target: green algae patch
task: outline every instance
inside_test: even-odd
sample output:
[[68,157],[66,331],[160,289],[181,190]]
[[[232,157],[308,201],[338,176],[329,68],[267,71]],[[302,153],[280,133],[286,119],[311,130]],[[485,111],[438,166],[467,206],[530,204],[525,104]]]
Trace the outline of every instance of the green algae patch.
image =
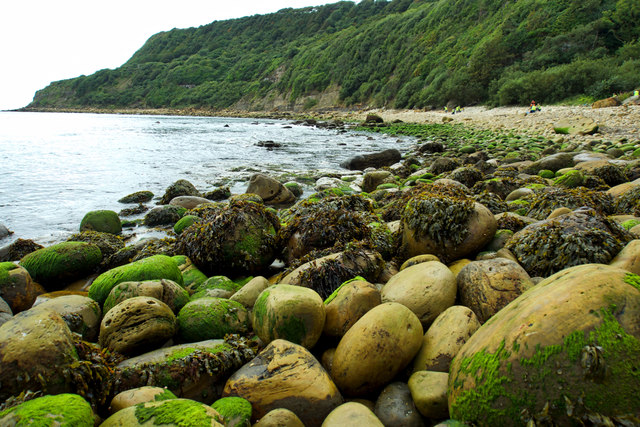
[[245,307],[238,302],[222,298],[208,297],[204,297],[192,301],[185,305],[180,311],[177,317],[179,331],[179,335],[187,342],[194,342],[203,340],[223,338],[227,334],[243,334],[249,331],[249,315]]
[[155,406],[146,406],[145,403],[136,405],[135,414],[136,418],[141,425],[153,419],[153,425],[162,425],[167,424],[182,427],[194,427],[211,425],[213,418],[211,414],[207,412],[205,405],[195,401],[184,399],[165,400],[161,405]]
[[64,286],[65,283],[81,278],[91,273],[99,265],[102,260],[102,253],[97,245],[81,242],[64,242],[46,248],[40,249],[27,255],[20,261],[20,265],[28,271],[33,280],[44,285],[49,285]]
[[79,231],[92,231],[103,232],[113,234],[120,234],[122,230],[121,222],[116,212],[109,210],[97,210],[95,211],[91,211],[86,214],[81,221]]
[[250,402],[244,398],[231,396],[233,397],[224,397],[214,402],[211,406],[222,416],[225,425],[233,425],[239,427],[251,427],[252,406]]
[[640,291],[640,276],[637,275],[632,273],[629,273],[625,275],[624,282],[634,287]]
[[200,221],[201,219],[200,217],[193,215],[186,215],[176,222],[173,228],[175,233],[179,234],[185,229],[195,223]]
[[55,426],[66,427],[93,427],[94,423],[93,412],[89,403],[80,396],[73,394],[60,394],[56,395],[49,395],[30,400],[13,407],[0,412],[0,425],[32,426],[51,427]]
[[161,401],[173,399],[177,399],[178,397],[168,389],[165,389],[164,391],[154,396],[154,401]]
[[[601,319],[601,323],[591,331],[576,331],[565,337],[562,344],[536,347],[532,355],[514,360],[511,352],[506,349],[504,340],[493,354],[483,350],[470,357],[462,360],[456,376],[449,381],[455,387],[461,387],[460,373],[472,377],[475,387],[462,391],[449,406],[452,418],[463,421],[481,422],[487,425],[502,425],[506,420],[523,425],[540,415],[536,410],[536,404],[546,401],[555,412],[544,413],[551,420],[561,424],[568,419],[578,423],[585,414],[598,414],[605,417],[626,415],[634,408],[640,408],[640,395],[636,392],[640,384],[640,340],[624,331],[615,316],[616,308],[615,305],[591,313]],[[522,347],[514,341],[512,350],[516,355]]]
[[107,271],[96,278],[89,289],[89,297],[103,305],[108,296],[110,291],[117,285],[122,282],[166,279],[171,280],[182,286],[183,284],[183,277],[174,260],[165,255],[155,255]]
[[341,289],[346,285],[352,282],[357,281],[367,281],[366,279],[360,276],[357,276],[354,278],[346,281],[342,284],[328,297],[324,300],[324,304],[326,305],[330,303],[338,294],[340,290]]

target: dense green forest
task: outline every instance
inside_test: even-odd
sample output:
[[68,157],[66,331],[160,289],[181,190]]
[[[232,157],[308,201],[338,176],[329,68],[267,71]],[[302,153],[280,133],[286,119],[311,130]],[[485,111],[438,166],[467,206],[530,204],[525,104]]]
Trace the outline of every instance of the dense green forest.
[[131,107],[135,108],[188,107],[213,109],[236,108],[255,110],[278,108],[297,109],[361,106],[407,108],[441,107],[447,103],[504,105],[528,103],[531,98],[546,103],[596,99],[640,87],[640,0],[363,0],[356,4],[345,1],[323,6],[298,9],[284,9],[276,13],[215,22],[198,28],[176,29],[154,35],[121,67],[54,83],[37,93],[30,108]]

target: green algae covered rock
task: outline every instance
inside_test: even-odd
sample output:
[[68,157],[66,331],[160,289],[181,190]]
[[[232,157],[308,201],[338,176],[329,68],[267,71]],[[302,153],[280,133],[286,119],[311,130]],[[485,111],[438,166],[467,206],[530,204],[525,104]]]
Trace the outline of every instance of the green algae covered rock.
[[98,266],[102,259],[102,253],[97,245],[81,242],[64,242],[38,250],[27,255],[20,260],[20,265],[28,271],[33,280],[44,285],[49,290],[60,289],[74,280],[79,279],[89,274]]
[[92,408],[88,402],[76,394],[63,394],[42,396],[25,402],[0,412],[0,425],[7,426],[59,426],[94,427],[94,418]]
[[91,231],[104,232],[114,234],[119,234],[122,230],[121,223],[117,213],[110,210],[98,210],[89,212],[83,217],[78,231]]
[[254,274],[268,267],[276,257],[276,234],[280,225],[277,216],[263,205],[254,202],[244,201],[236,201],[221,209],[217,210],[217,214],[205,217],[202,221],[186,229],[178,236],[176,247],[177,252],[188,256],[199,269],[208,275],[221,274],[229,275],[234,274]]
[[176,314],[189,300],[189,296],[188,292],[174,281],[166,279],[159,280],[153,280],[138,282],[121,282],[112,289],[104,303],[103,310],[105,314],[116,305],[129,298],[140,296],[147,296],[156,298],[166,304]]
[[249,401],[240,397],[234,397],[224,397],[218,400],[211,405],[221,416],[226,426],[249,427],[251,426],[252,405]]
[[176,255],[171,258],[176,262],[176,263],[182,274],[183,280],[183,285],[187,290],[191,291],[191,289],[198,286],[202,283],[207,280],[207,276],[198,269],[191,261],[187,256],[181,255]]
[[119,283],[129,281],[138,281],[168,279],[173,281],[182,286],[183,282],[182,275],[174,260],[165,255],[154,255],[107,271],[96,278],[89,289],[89,297],[97,301],[102,305],[108,296],[110,291]]
[[451,365],[448,396],[450,417],[478,425],[523,425],[543,419],[555,425],[583,424],[590,418],[637,416],[640,405],[640,358],[640,328],[637,321],[640,311],[640,277],[622,269],[600,264],[587,264],[563,270],[544,280],[520,296],[495,315],[470,338],[459,352]]
[[560,187],[571,188],[575,188],[584,184],[585,178],[582,172],[578,170],[570,170],[557,177],[554,181],[554,185]]
[[249,315],[247,310],[240,303],[223,298],[208,297],[204,297],[192,301],[185,305],[180,311],[177,318],[180,336],[184,341],[193,342],[202,340],[223,338],[227,334],[243,334],[249,331]]
[[198,222],[202,219],[200,217],[193,215],[185,215],[178,221],[174,224],[174,231],[176,234],[180,234],[184,229],[190,226],[196,222]]
[[111,416],[100,425],[103,427],[157,425],[167,425],[185,427],[195,427],[218,426],[222,427],[220,415],[212,408],[206,405],[196,401],[187,399],[171,399],[167,400],[141,403],[124,409]]

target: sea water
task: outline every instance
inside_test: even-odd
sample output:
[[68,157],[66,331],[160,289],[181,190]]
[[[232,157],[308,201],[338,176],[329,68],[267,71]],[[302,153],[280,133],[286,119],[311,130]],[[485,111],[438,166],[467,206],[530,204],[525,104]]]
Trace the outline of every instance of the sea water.
[[[135,191],[148,190],[160,198],[168,186],[179,179],[186,179],[203,193],[221,186],[228,186],[234,194],[244,193],[251,175],[258,172],[284,179],[298,175],[317,176],[327,173],[347,173],[338,165],[352,156],[392,148],[405,152],[414,142],[410,139],[335,130],[293,124],[289,121],[233,118],[57,113],[0,112],[0,223],[15,233],[0,240],[0,248],[18,238],[31,239],[44,245],[62,241],[78,230],[81,219],[88,211],[101,209],[120,210],[133,205],[120,205],[117,200]],[[259,146],[260,141],[272,141],[280,146],[270,150]],[[314,191],[311,182],[304,190]],[[156,200],[147,204],[154,207]]]

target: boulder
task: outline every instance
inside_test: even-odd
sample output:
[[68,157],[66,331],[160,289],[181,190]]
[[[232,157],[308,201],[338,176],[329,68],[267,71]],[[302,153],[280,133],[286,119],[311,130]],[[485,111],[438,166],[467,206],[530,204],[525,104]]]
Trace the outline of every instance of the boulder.
[[524,170],[526,173],[534,175],[543,170],[548,170],[555,172],[561,169],[574,166],[574,153],[557,153],[542,158],[534,162]]
[[348,425],[354,425],[376,427],[383,427],[385,426],[376,415],[371,410],[361,403],[352,401],[343,404],[335,408],[326,418],[322,424],[322,427],[340,427]]
[[631,234],[616,224],[589,208],[583,208],[561,216],[532,224],[512,236],[505,247],[515,255],[518,261],[530,276],[546,277],[565,268],[577,265],[591,263],[609,263],[612,259],[632,238]]
[[621,103],[617,96],[607,98],[603,99],[593,102],[591,106],[594,109],[619,106],[622,104]]
[[174,205],[162,205],[164,206],[159,206],[152,209],[144,216],[144,225],[151,227],[167,225],[174,226],[182,217],[186,211],[186,209],[180,206]]
[[545,279],[505,307],[487,322],[467,341],[451,364],[448,395],[450,416],[454,419],[480,425],[519,425],[538,421],[543,417],[545,421],[556,425],[585,424],[594,413],[600,419],[636,414],[640,405],[640,378],[637,373],[640,369],[640,326],[637,321],[640,311],[640,277],[622,269],[600,264],[588,264],[565,269]]
[[627,244],[611,261],[609,265],[615,267],[624,269],[634,274],[640,274],[640,240],[634,239]]
[[102,255],[102,261],[99,268],[102,269],[109,265],[109,259],[114,254],[125,247],[122,237],[109,233],[94,231],[84,231],[71,235],[66,241],[82,242],[94,244],[99,247]]
[[95,211],[91,211],[85,214],[80,224],[79,231],[92,231],[103,232],[113,234],[120,234],[122,230],[121,221],[116,212],[109,210],[97,210]]
[[0,296],[10,307],[12,312],[16,314],[30,308],[36,300],[37,296],[43,292],[42,288],[37,285],[32,281],[31,277],[26,269],[17,265],[12,262],[2,262],[0,265]]
[[162,345],[176,333],[176,318],[172,311],[166,304],[152,297],[139,296],[130,298],[118,304],[106,313],[102,320],[100,327],[99,342],[101,347],[127,355],[139,354],[144,350]]
[[153,199],[154,195],[151,191],[139,191],[130,194],[118,200],[119,203],[128,204],[137,204],[149,202]]
[[262,174],[254,174],[250,179],[246,192],[259,195],[267,205],[289,205],[294,203],[296,199],[295,195],[281,183],[275,179]]
[[243,286],[230,297],[231,300],[241,303],[247,309],[252,309],[259,295],[267,288],[272,285],[267,279],[262,276],[258,276],[253,278]]
[[219,413],[225,426],[238,427],[251,427],[252,409],[251,403],[245,399],[238,397],[224,397],[217,400],[210,406]]
[[258,273],[269,266],[276,257],[276,234],[280,226],[277,216],[263,205],[249,201],[236,201],[217,211],[217,215],[208,216],[198,223],[184,230],[177,238],[177,252],[188,256],[195,265],[204,273],[208,275],[221,274],[229,275],[236,274],[249,275]]
[[205,193],[203,196],[207,199],[211,201],[218,201],[228,199],[232,195],[229,187],[220,187],[213,190]]
[[22,239],[18,238],[17,240],[7,246],[0,248],[0,262],[5,262],[16,261],[21,259],[28,254],[37,250],[45,247],[31,240],[27,239]]
[[0,239],[3,239],[13,233],[9,230],[7,228],[4,224],[0,223]]
[[301,184],[295,181],[288,181],[290,182],[285,182],[283,185],[297,198],[301,197],[303,195],[304,191],[304,190]]
[[104,303],[103,308],[105,315],[113,307],[129,298],[140,296],[146,296],[155,298],[166,304],[174,313],[178,313],[183,306],[189,302],[189,296],[188,292],[174,281],[166,279],[152,280],[137,282],[122,282],[118,284],[110,291],[108,296]]
[[476,315],[481,325],[510,302],[534,285],[529,275],[518,263],[504,258],[497,258],[489,260],[472,262],[466,265],[457,276],[458,295],[462,305],[470,308]]
[[5,300],[0,297],[0,326],[5,323],[13,317],[13,313],[10,307],[5,301]]
[[193,342],[211,339],[221,339],[227,334],[246,334],[249,330],[249,315],[247,309],[239,303],[225,298],[207,297],[202,297],[186,304],[180,311],[177,318],[178,324],[178,332],[183,341],[188,342]]
[[207,280],[207,276],[203,273],[193,264],[189,258],[183,255],[178,255],[171,257],[176,263],[182,275],[183,279],[183,284],[182,286],[188,290],[193,288],[194,289]]
[[553,127],[556,134],[568,134],[591,135],[597,132],[599,128],[599,126],[593,119],[584,117],[573,117],[569,118],[566,118],[554,124]]
[[257,355],[252,346],[248,345],[247,340],[229,337],[225,340],[210,340],[173,346],[159,349],[126,360],[117,365],[113,373],[114,394],[146,385],[166,388],[177,396],[197,400],[209,404],[219,397],[218,393],[229,376],[235,371]]
[[79,395],[64,393],[63,394],[42,396],[34,399],[25,401],[17,405],[0,412],[0,425],[7,426],[52,426],[57,425],[61,426],[90,427],[94,427],[94,415],[90,404]]
[[276,426],[281,427],[305,427],[305,426],[295,413],[285,408],[278,408],[270,411],[254,424],[254,427],[272,427]]
[[363,170],[369,167],[378,168],[385,166],[390,166],[400,161],[402,157],[401,153],[396,149],[389,149],[380,152],[360,155],[351,158],[340,164],[341,167],[351,170]]
[[424,416],[430,419],[443,419],[449,416],[447,396],[447,387],[449,376],[450,375],[446,372],[419,371],[412,374],[409,380],[408,385],[413,401],[418,411]]
[[155,255],[118,267],[114,268],[103,273],[94,280],[89,289],[89,297],[95,300],[102,305],[105,301],[113,288],[120,283],[125,282],[138,282],[148,280],[155,280],[166,279],[174,281],[179,285],[183,285],[183,279],[181,273],[173,259],[165,255]]
[[294,412],[306,426],[319,426],[331,411],[343,402],[342,396],[328,374],[314,356],[305,348],[287,341],[279,339],[271,342],[257,357],[234,373],[228,380],[224,388],[223,396],[236,396],[244,398],[252,404],[254,421],[263,417],[270,411],[277,408],[285,408]]
[[169,204],[172,199],[179,196],[195,196],[200,197],[201,195],[199,191],[187,180],[182,179],[177,181],[168,187],[165,192],[158,204],[163,205]]
[[100,426],[103,427],[116,427],[125,426],[136,427],[146,425],[166,425],[186,427],[223,427],[222,419],[219,413],[209,406],[196,401],[185,399],[171,399],[158,401],[140,403],[134,406],[130,406],[115,413],[105,420]]
[[423,331],[420,321],[412,311],[399,303],[389,302],[377,306],[370,310],[355,323],[340,340],[334,356],[330,375],[343,393],[348,396],[359,397],[364,396],[381,388],[391,380],[403,369],[407,366],[417,353],[420,347]]
[[408,385],[403,382],[394,382],[384,388],[376,400],[374,412],[384,426],[424,427],[425,424],[413,401]]
[[441,313],[454,304],[456,297],[456,277],[445,265],[437,261],[429,261],[406,268],[392,277],[381,290],[381,297],[383,302],[394,302],[402,304],[412,310],[425,328]]
[[87,296],[81,295],[63,295],[58,297],[45,300],[34,305],[34,310],[49,310],[58,313],[66,323],[70,330],[75,333],[81,335],[83,340],[93,342],[98,338],[102,313],[99,304]]
[[376,286],[360,278],[357,278],[344,283],[331,295],[324,301],[326,316],[323,333],[328,336],[341,338],[365,313],[382,302],[380,292]]
[[204,197],[192,196],[177,196],[172,199],[168,204],[171,205],[181,207],[187,209],[191,209],[195,208],[199,205],[205,203],[209,203],[212,201]]
[[285,284],[278,284],[265,289],[258,297],[252,310],[252,320],[253,330],[265,344],[277,339],[284,339],[309,349],[313,347],[321,336],[325,321],[325,308],[321,297],[313,289]]
[[457,305],[449,308],[440,314],[434,321],[424,335],[420,349],[414,360],[413,367],[413,372],[424,371],[448,372],[450,363],[464,344],[476,331],[480,327],[480,323],[472,310],[467,307]]
[[395,179],[391,172],[382,170],[378,171],[374,171],[368,172],[364,174],[363,179],[362,190],[366,192],[371,192],[375,190],[379,185],[387,183],[391,183],[395,182]]
[[234,294],[237,290],[241,288],[240,284],[236,283],[227,277],[221,275],[217,275],[209,278],[197,286],[193,285],[186,289],[191,293],[191,300],[203,297],[207,297],[228,298]]
[[178,398],[172,392],[162,387],[148,386],[135,388],[121,392],[114,396],[109,406],[110,413],[113,414],[121,410],[141,403],[157,401]]
[[370,113],[366,115],[365,120],[364,122],[367,123],[376,123],[374,124],[384,123],[384,122],[383,118],[376,114]]
[[25,390],[41,391],[47,394],[55,394],[71,392],[73,388],[71,380],[71,370],[73,365],[78,362],[78,356],[75,348],[72,334],[64,320],[57,313],[47,310],[27,310],[16,315],[0,327],[0,394],[0,402],[12,396],[17,396]]
[[102,260],[102,255],[98,246],[82,242],[62,242],[30,253],[20,260],[20,265],[28,271],[32,279],[45,286],[47,290],[55,290],[60,289],[74,280],[79,279],[93,272]]
[[174,233],[179,234],[186,228],[201,220],[201,218],[197,216],[193,215],[185,215],[177,221],[174,225]]

